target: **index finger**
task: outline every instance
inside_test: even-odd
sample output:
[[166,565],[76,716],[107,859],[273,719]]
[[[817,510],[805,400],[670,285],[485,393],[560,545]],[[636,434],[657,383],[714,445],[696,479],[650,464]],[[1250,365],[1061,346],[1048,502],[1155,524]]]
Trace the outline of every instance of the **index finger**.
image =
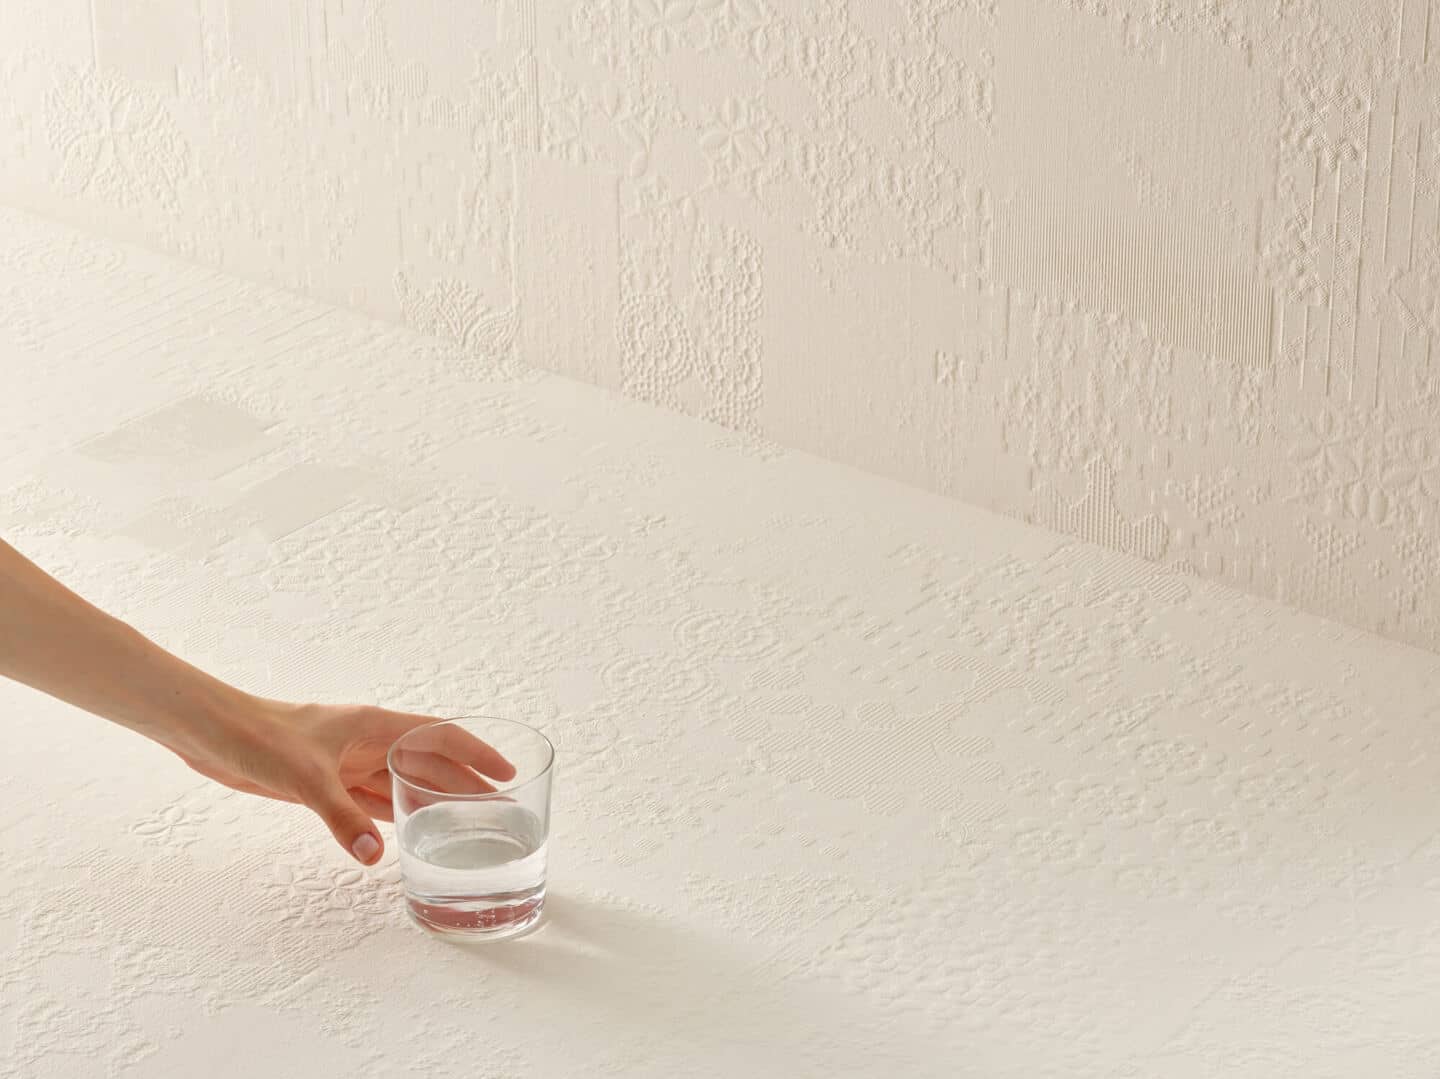
[[502,781],[514,779],[517,773],[515,766],[496,749],[464,729],[453,725],[436,727],[433,733],[438,736],[436,751],[455,760],[466,764],[483,774]]
[[[480,773],[501,781],[507,781],[516,777],[517,771],[514,765],[494,748],[471,733],[452,723],[436,727],[416,737],[410,747],[417,751],[441,755],[459,763],[466,764]],[[424,724],[443,722],[443,717],[431,717],[405,713],[391,713],[404,723],[404,729],[397,732],[396,737]]]

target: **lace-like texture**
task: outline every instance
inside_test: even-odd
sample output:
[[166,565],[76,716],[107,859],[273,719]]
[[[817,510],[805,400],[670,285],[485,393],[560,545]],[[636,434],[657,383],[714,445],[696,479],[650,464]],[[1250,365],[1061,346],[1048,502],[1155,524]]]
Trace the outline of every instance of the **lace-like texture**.
[[[726,427],[741,447],[760,436],[1435,651],[1440,641],[1440,0],[365,0],[260,5],[190,0],[4,0],[0,23],[0,201],[436,335],[463,347],[446,362],[483,371],[534,365]],[[30,315],[5,295],[10,331],[24,335]]]
[[248,1075],[603,1076],[1421,1076],[1440,1068],[1440,842],[1434,818],[1440,658],[1100,549],[549,374],[479,363],[464,347],[7,212],[0,214],[0,345],[7,391],[0,399],[0,533],[79,590],[185,656],[256,692],[438,711],[477,707],[542,724],[559,747],[548,925],[528,940],[471,953],[422,935],[402,916],[393,848],[376,870],[356,868],[306,812],[216,788],[152,744],[11,684],[1,685],[9,781],[0,788],[0,1074],[19,1077]]

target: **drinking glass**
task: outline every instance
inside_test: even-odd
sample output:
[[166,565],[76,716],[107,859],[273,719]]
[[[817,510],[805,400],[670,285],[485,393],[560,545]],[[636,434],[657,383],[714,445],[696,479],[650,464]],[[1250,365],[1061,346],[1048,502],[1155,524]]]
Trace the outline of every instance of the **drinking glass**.
[[[413,729],[394,742],[387,756],[392,777],[394,817],[408,911],[421,927],[437,933],[489,940],[516,936],[538,923],[544,903],[554,747],[542,733],[518,721],[486,716],[465,716],[439,720]],[[502,782],[485,770],[493,767],[487,747],[492,747],[516,768],[514,778]]]

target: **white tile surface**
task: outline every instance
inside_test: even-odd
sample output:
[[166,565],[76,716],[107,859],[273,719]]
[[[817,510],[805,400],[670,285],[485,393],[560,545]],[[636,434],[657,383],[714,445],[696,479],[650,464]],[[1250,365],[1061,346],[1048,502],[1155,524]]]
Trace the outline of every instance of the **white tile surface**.
[[1439,658],[597,390],[547,374],[486,372],[456,346],[7,213],[0,219],[0,533],[86,595],[218,674],[259,692],[439,710],[474,705],[540,722],[560,745],[550,924],[532,939],[471,954],[421,935],[398,909],[393,851],[376,872],[353,867],[304,811],[219,790],[137,737],[9,684],[0,687],[8,782],[0,786],[0,1074],[22,1076],[960,1076],[995,1077],[1434,1076],[1440,1068]]

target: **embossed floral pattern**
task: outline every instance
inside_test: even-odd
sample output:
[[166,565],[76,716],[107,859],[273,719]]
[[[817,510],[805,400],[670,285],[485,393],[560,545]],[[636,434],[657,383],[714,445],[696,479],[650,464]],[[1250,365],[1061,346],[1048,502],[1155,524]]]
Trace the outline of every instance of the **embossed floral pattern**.
[[[183,1074],[212,1038],[270,1051],[313,1073],[681,1076],[701,1073],[953,1076],[957,1059],[985,1076],[1429,1074],[1437,1062],[1440,852],[1434,837],[1436,656],[1216,587],[1226,580],[1425,645],[1440,641],[1431,307],[1430,69],[1420,17],[1357,19],[1284,3],[1263,18],[1232,5],[766,2],[594,2],[492,5],[442,23],[439,4],[323,4],[248,49],[245,10],[231,4],[222,32],[202,5],[197,57],[178,46],[149,82],[120,73],[103,1],[90,102],[130,96],[117,128],[84,128],[71,94],[53,97],[77,182],[62,191],[46,96],[73,76],[39,48],[0,60],[15,97],[0,104],[5,190],[46,190],[54,209],[245,272],[252,284],[0,210],[0,328],[21,394],[0,394],[0,532],[85,594],[255,692],[489,709],[542,725],[559,746],[549,925],[514,949],[478,957],[421,937],[404,920],[396,864],[362,872],[297,808],[204,787],[159,749],[2,684],[12,771],[0,824],[10,887],[0,890],[0,1056],[21,1073]],[[606,387],[711,421],[703,425],[514,363],[544,318]],[[834,465],[827,455],[1053,525],[1086,544]],[[152,175],[105,154],[172,128],[189,148]],[[1102,177],[1130,201],[1036,211],[1029,196]],[[1207,121],[1190,129],[1138,120],[1204,93]],[[199,399],[223,403],[177,437],[161,419]],[[262,282],[284,280],[341,306],[281,293]],[[1081,81],[1110,58],[1125,80]]]
[[[151,50],[138,47],[143,17],[107,18],[114,0],[98,0],[95,18],[21,3],[0,27],[17,44],[1,59],[0,152],[8,166],[0,197],[28,205],[44,190],[48,212],[458,342],[450,362],[476,379],[513,378],[547,365],[742,434],[810,451],[1426,647],[1440,647],[1440,575],[1400,553],[1401,538],[1440,515],[1440,484],[1422,441],[1440,403],[1432,368],[1440,327],[1440,154],[1429,8],[1411,0],[1386,21],[1289,1],[1264,17],[1240,4],[918,0],[876,12],[853,0],[571,0],[559,9],[485,1],[456,28],[446,5],[330,1],[262,32],[239,15],[154,8],[168,30]],[[1330,558],[1327,527],[1354,540],[1355,558]],[[47,331],[15,319],[9,333],[28,347]],[[913,378],[936,358],[936,380]]]
[[300,866],[283,864],[276,867],[274,879],[265,884],[275,893],[276,901],[303,925],[345,926],[362,924],[393,911],[400,897],[398,886],[399,876],[393,866],[377,877],[368,875],[358,867],[328,867],[311,864]]
[[187,846],[196,840],[205,818],[204,808],[188,808],[181,804],[172,804],[136,823],[131,830],[137,835],[153,841],[181,846]]
[[66,190],[81,195],[93,194],[101,200],[125,207],[152,201],[170,211],[178,209],[178,187],[189,165],[189,148],[161,99],[151,91],[89,71],[60,68],[46,102],[46,117],[51,144],[58,156],[57,182]]

